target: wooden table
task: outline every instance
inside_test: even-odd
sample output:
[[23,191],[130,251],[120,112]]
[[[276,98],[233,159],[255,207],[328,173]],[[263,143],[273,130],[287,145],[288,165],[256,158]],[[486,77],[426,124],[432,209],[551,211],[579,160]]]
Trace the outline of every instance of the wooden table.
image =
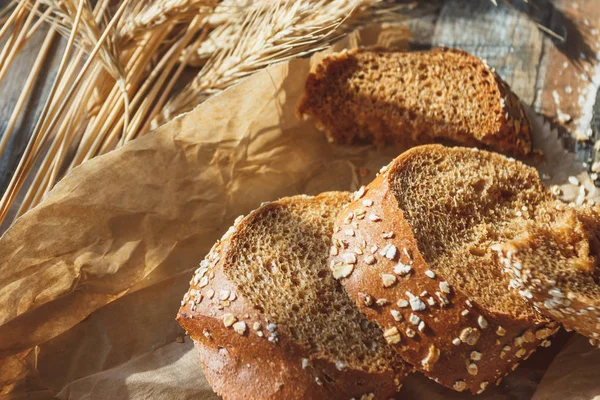
[[[529,15],[505,5],[496,7],[488,1],[450,0],[441,2],[436,11],[416,22],[412,22],[413,31],[419,34],[415,41],[419,46],[442,45],[463,49],[487,60],[511,86],[525,104],[532,106],[536,111],[553,122],[559,130],[564,133],[566,147],[572,151],[577,151],[583,161],[591,167],[593,162],[597,160],[592,148],[600,129],[600,3],[596,0],[581,0],[531,1],[518,9]],[[566,42],[555,39],[538,28],[535,21],[566,37]]]
[[[598,0],[530,0],[528,5],[520,4],[520,11],[501,3],[497,8],[488,0],[438,0],[424,2],[419,17],[404,22],[413,32],[412,46],[416,49],[442,45],[463,49],[487,60],[512,87],[524,103],[555,122],[565,135],[565,145],[572,151],[577,151],[584,162],[591,166],[595,158],[591,147],[600,132],[600,112],[593,120],[594,110],[600,109],[600,5]],[[56,42],[46,69],[45,78],[38,82],[35,96],[29,102],[27,111],[17,124],[17,133],[0,159],[0,188],[4,190],[24,148],[50,86],[53,74],[61,55],[64,42]],[[2,132],[45,33],[40,31],[21,53],[8,77],[0,86],[0,132]],[[539,29],[533,19],[525,11],[542,24],[567,37],[565,44],[553,39]],[[580,142],[573,138],[586,139]]]

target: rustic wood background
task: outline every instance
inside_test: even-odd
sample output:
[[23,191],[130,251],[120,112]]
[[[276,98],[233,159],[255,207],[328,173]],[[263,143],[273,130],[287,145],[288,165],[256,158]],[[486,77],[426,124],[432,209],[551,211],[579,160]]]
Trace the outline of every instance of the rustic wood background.
[[[487,60],[512,87],[525,104],[532,106],[536,111],[554,122],[564,134],[566,148],[577,153],[590,169],[596,159],[594,145],[600,129],[600,113],[593,111],[600,109],[600,0],[514,0],[494,6],[490,0],[438,0],[422,2],[412,19],[402,22],[413,31],[412,47],[418,49],[441,45],[463,49]],[[18,122],[14,136],[8,144],[7,150],[0,159],[0,190],[4,191],[26,145],[49,88],[65,42],[57,39],[43,75],[37,83],[35,94],[29,101],[27,109]],[[40,31],[17,58],[9,76],[0,85],[0,132],[4,131],[8,119],[45,34]],[[541,31],[536,24],[541,24],[566,37],[564,44]]]

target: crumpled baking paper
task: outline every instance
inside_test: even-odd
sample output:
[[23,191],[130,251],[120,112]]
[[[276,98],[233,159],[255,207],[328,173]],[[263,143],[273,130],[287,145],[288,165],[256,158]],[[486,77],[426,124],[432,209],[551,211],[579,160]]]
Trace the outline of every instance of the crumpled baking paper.
[[596,400],[600,399],[600,359],[600,351],[589,344],[587,339],[576,334],[555,358],[547,370],[539,387],[531,400],[553,400],[558,399],[581,400]]
[[[10,398],[114,399],[181,398],[216,398],[204,378],[191,343],[174,318],[195,266],[238,215],[248,213],[262,202],[300,193],[313,194],[328,190],[354,190],[370,181],[378,170],[402,151],[394,147],[379,151],[370,147],[344,147],[330,145],[311,123],[296,119],[295,108],[311,66],[322,55],[301,59],[268,67],[150,134],[108,154],[85,163],[66,176],[39,205],[16,221],[0,240],[0,392]],[[560,184],[566,200],[575,200],[580,190],[566,183],[568,176],[575,175],[589,188],[589,196],[596,196],[595,189],[576,158],[564,152],[555,132],[533,115],[536,146],[546,152],[546,160],[538,166],[549,184]],[[538,352],[528,363],[509,376],[500,387],[488,390],[481,399],[531,398],[550,361],[561,345]],[[407,33],[404,28],[377,26],[352,36],[335,46],[335,50],[361,44],[406,45]],[[463,394],[455,394],[416,374],[405,385],[402,398],[468,398]]]

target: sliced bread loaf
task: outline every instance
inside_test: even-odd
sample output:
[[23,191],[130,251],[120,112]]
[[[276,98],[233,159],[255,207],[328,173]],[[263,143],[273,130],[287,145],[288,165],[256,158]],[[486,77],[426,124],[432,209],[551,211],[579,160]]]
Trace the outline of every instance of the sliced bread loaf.
[[347,144],[371,141],[380,146],[391,143],[405,145],[438,142],[490,148],[500,152],[526,156],[531,150],[530,124],[519,100],[493,70],[479,59],[463,51],[442,48],[421,52],[405,52],[379,48],[346,51],[326,57],[308,77],[304,96],[300,100],[297,111],[299,117],[314,117],[317,127],[325,132],[331,141]]
[[600,271],[599,267],[600,255],[600,210],[598,206],[571,208],[561,202],[549,206],[545,213],[546,217],[523,225],[522,230],[513,240],[495,246],[507,273],[511,276],[510,286],[515,289],[540,312],[561,323],[566,327],[590,338],[592,344],[597,345],[600,338]]
[[558,325],[541,316],[518,295],[507,289],[509,279],[503,273],[492,246],[497,241],[515,236],[515,222],[523,222],[533,218],[539,205],[552,199],[534,169],[494,153],[463,148],[449,148],[438,145],[426,145],[409,150],[396,159],[370,184],[357,193],[358,200],[351,203],[339,217],[334,232],[330,267],[366,316],[380,325],[386,338],[405,359],[438,383],[458,391],[468,390],[478,394],[500,379],[533,353],[538,344],[550,345],[547,338],[558,329]]
[[216,244],[195,274],[189,291],[185,296],[177,319],[197,344],[207,379],[217,393],[228,399],[269,399],[350,398],[387,399],[396,393],[404,376],[410,369],[386,343],[379,327],[365,318],[331,274],[327,264],[334,219],[340,209],[350,201],[350,193],[332,192],[313,197],[301,196],[283,199],[260,207],[241,220]]

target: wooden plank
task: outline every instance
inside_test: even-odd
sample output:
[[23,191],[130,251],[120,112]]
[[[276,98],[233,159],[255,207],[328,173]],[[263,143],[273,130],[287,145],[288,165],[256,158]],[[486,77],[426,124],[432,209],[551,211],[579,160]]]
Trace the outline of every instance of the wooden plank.
[[403,24],[410,30],[412,36],[409,42],[412,50],[425,50],[432,47],[431,41],[443,3],[440,1],[434,1],[436,2],[431,2],[430,7],[427,11],[419,14],[418,17],[410,19]]
[[[501,3],[497,8],[488,2],[463,0],[447,0],[443,5],[432,40],[432,45],[445,45],[463,49],[487,60],[512,87],[525,104],[531,105],[536,111],[555,123],[563,135],[565,147],[574,152],[590,167],[596,162],[596,167],[600,167],[600,85],[600,10],[597,0],[563,0],[552,2],[545,0],[525,2],[511,1],[519,7],[510,7]],[[563,44],[538,29],[539,23],[568,38]],[[589,140],[585,142],[576,142],[575,137]],[[593,120],[594,109],[597,115]]]
[[[536,97],[536,81],[540,72],[537,67],[543,51],[542,47],[543,35],[532,20],[527,15],[505,5],[494,6],[490,1],[450,0],[445,2],[440,14],[432,39],[432,44],[458,48],[466,51],[486,60],[490,66],[494,67],[502,78],[508,82],[525,104],[533,105]],[[531,10],[540,19],[547,18],[542,10]]]
[[[64,47],[65,42],[57,36],[48,54],[46,63],[30,97],[24,106],[24,110],[17,121],[13,134],[4,152],[0,157],[0,192],[4,192],[30,137],[48,95],[56,73]],[[9,119],[43,41],[47,33],[47,28],[42,28],[34,35],[14,60],[7,75],[0,83],[0,133],[4,134]]]
[[553,12],[551,24],[557,31],[566,33],[567,41],[564,45],[556,46],[547,39],[544,43],[545,50],[543,62],[548,65],[540,96],[540,112],[553,120],[566,134],[580,141],[571,140],[567,141],[571,149],[577,150],[584,161],[591,165],[596,158],[592,153],[592,143],[598,139],[598,129],[592,126],[593,109],[599,106],[597,99],[600,83],[600,8],[597,0],[581,0],[577,2],[562,0],[555,2],[556,8]]

